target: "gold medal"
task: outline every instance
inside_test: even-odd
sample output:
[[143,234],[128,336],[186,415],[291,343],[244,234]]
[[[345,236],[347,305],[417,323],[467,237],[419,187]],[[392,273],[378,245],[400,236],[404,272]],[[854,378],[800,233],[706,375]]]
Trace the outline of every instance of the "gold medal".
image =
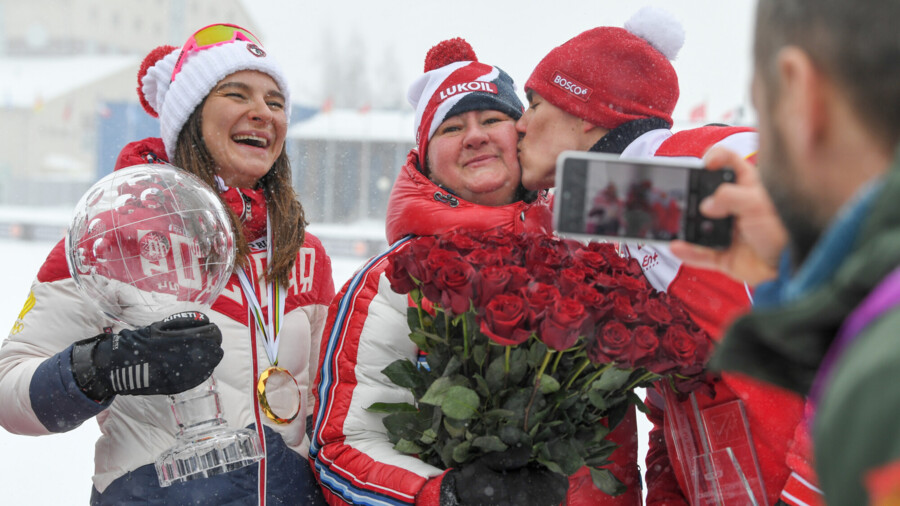
[[299,384],[292,374],[284,368],[273,366],[263,371],[257,383],[257,394],[261,408],[268,418],[278,424],[288,424],[298,417],[301,410],[301,403],[302,394]]

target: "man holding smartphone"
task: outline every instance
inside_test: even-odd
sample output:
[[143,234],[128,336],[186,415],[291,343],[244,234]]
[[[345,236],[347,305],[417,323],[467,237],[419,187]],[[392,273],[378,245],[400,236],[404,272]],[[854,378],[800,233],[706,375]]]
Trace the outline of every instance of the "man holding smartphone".
[[703,209],[710,215],[733,214],[737,225],[731,249],[713,252],[681,243],[672,248],[686,259],[742,275],[777,270],[776,278],[757,287],[755,310],[730,327],[712,364],[716,367],[737,370],[809,395],[815,408],[812,428],[817,470],[829,505],[896,504],[900,495],[900,431],[898,427],[900,345],[896,336],[900,320],[900,226],[900,93],[895,83],[900,82],[900,44],[895,23],[900,17],[900,0],[877,0],[861,5],[845,0],[758,1],[754,55],[753,100],[758,113],[762,147],[758,171],[725,152],[709,153],[708,162],[712,168],[727,163],[736,168],[738,184],[720,188]]
[[[753,160],[758,140],[752,128],[713,126],[673,133],[671,114],[679,95],[677,76],[670,62],[683,44],[684,35],[679,23],[660,10],[644,8],[625,24],[625,28],[601,27],[584,32],[551,51],[539,63],[524,86],[530,107],[516,124],[520,133],[519,156],[523,171],[522,184],[531,191],[554,186],[557,155],[566,150],[614,153],[627,157],[701,157],[712,146],[724,146]],[[699,431],[691,407],[701,410],[730,401],[741,399],[766,497],[757,499],[760,503],[815,504],[822,501],[803,466],[786,463],[798,427],[802,424],[803,398],[749,379],[725,373],[717,384],[715,400],[696,393],[691,401],[666,404],[663,391],[648,390],[648,404],[654,424],[647,459],[647,504],[687,504],[698,501],[692,480],[690,462],[679,461],[679,452],[670,447],[678,440],[666,420],[679,414]],[[665,247],[625,243],[623,250],[638,259],[648,279],[656,288],[682,300],[696,322],[716,339],[733,318],[749,309],[750,301],[745,285],[716,272],[686,266]],[[790,455],[793,460],[803,462],[802,456]]]

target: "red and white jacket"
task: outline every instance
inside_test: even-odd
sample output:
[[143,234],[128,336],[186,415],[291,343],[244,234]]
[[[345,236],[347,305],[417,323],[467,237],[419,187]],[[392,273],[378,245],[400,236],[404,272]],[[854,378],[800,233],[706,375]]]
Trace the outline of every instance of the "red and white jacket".
[[[109,327],[114,333],[120,328],[84,299],[69,273],[62,240],[50,253],[34,280],[27,302],[13,330],[0,350],[0,424],[12,433],[38,435],[69,431],[95,415],[102,434],[96,445],[93,484],[103,503],[118,503],[115,481],[130,473],[130,484],[122,486],[148,494],[159,488],[152,465],[156,458],[175,443],[176,427],[167,396],[116,396],[110,404],[99,404],[86,397],[75,384],[71,374],[70,355],[73,342],[99,334]],[[266,470],[266,461],[278,451],[298,454],[304,467],[309,444],[305,420],[312,412],[313,403],[311,391],[328,304],[335,295],[330,260],[318,239],[308,232],[291,274],[280,335],[279,366],[291,371],[302,389],[301,414],[291,424],[277,425],[263,414],[255,395],[257,378],[270,365],[260,336],[249,329],[248,303],[237,276],[232,274],[223,293],[217,298],[207,315],[222,330],[224,357],[214,372],[224,418],[231,428],[253,427],[261,436],[267,455],[254,478],[237,486],[247,495],[233,495],[220,499],[252,504],[277,489],[296,491],[292,468],[274,463]],[[160,139],[149,139],[127,145],[115,168],[160,160],[154,153],[164,153]],[[266,266],[266,249],[254,248],[248,265],[253,280],[259,280]],[[263,217],[262,232],[265,238],[265,199],[252,210]],[[266,289],[257,282],[263,310],[267,311]],[[161,494],[190,487],[180,486],[165,488]],[[150,465],[150,470],[138,476],[132,472]],[[281,494],[280,501],[292,501],[289,495]],[[160,503],[180,501],[169,496]],[[196,480],[184,485],[199,484],[209,480]],[[34,385],[42,385],[41,391],[33,391]],[[210,494],[217,493],[213,487],[205,489]],[[232,473],[221,475],[227,481]]]
[[[739,375],[725,372],[716,384],[714,399],[699,393],[694,394],[699,409],[723,404],[736,399],[742,400],[766,492],[765,503],[771,505],[780,500],[791,505],[823,504],[803,442],[808,438],[804,421],[804,400],[791,392]],[[625,246],[627,252],[638,259],[648,280],[659,290],[665,291],[681,300],[694,320],[716,340],[733,319],[749,309],[752,297],[747,287],[720,273],[685,266],[665,246],[629,244]],[[751,128],[709,126],[673,133],[668,130],[653,130],[640,136],[621,153],[623,157],[655,157],[699,159],[713,146],[723,146],[754,162],[758,143],[758,134]],[[648,390],[649,419],[654,425],[649,438],[649,448],[646,459],[647,505],[688,505],[687,492],[692,477],[684,475],[681,465],[673,465],[678,459],[670,433],[664,425],[665,402],[658,390]],[[694,422],[692,429],[697,434],[696,418],[687,418]]]
[[[512,233],[550,228],[551,213],[544,197],[531,204],[519,202],[497,207],[475,205],[450,194],[430,181],[417,170],[417,153],[413,149],[391,192],[386,222],[387,238],[392,245],[386,252],[369,260],[344,286],[329,309],[328,322],[320,356],[320,371],[317,380],[314,430],[310,455],[329,504],[399,505],[403,504],[438,505],[440,481],[444,471],[393,449],[382,423],[383,415],[369,412],[365,409],[375,402],[413,402],[409,390],[392,384],[380,371],[400,357],[416,362],[418,350],[410,340],[407,319],[408,297],[392,291],[384,273],[391,257],[408,245],[410,236],[443,234],[452,230],[502,227]],[[632,486],[626,497],[611,498],[594,488],[586,471],[570,478],[568,504],[640,504],[639,476],[636,461],[635,421],[632,416],[629,424],[625,422],[613,433],[624,435],[616,441],[622,446],[615,456],[626,468],[613,468],[614,473]]]

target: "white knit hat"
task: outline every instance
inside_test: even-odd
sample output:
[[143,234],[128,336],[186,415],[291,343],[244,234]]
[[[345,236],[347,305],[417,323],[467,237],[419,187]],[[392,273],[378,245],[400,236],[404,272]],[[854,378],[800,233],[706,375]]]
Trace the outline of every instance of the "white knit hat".
[[145,57],[138,76],[138,93],[142,104],[147,112],[160,120],[161,134],[169,160],[173,157],[180,132],[189,117],[217,83],[227,76],[242,70],[253,70],[262,72],[273,78],[285,99],[285,112],[289,123],[291,110],[290,91],[281,68],[275,60],[257,43],[247,40],[236,39],[229,42],[198,49],[193,49],[185,55],[178,73],[172,76],[183,49],[161,45]]

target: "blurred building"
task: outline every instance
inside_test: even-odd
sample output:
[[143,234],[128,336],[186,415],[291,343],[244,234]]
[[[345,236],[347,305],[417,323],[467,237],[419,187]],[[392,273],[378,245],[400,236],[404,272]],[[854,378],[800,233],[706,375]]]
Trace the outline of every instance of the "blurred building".
[[[127,142],[159,134],[158,121],[144,112],[135,93],[137,71],[149,48],[165,44],[180,45],[196,27],[225,20],[247,27],[265,41],[265,36],[247,12],[253,0],[115,0],[33,0],[28,2],[0,0],[0,209],[0,236],[47,240],[61,234],[69,219],[69,211],[92,183],[112,171],[118,151]],[[333,109],[330,105],[303,106],[311,99],[294,94],[292,121],[287,142],[297,190],[313,228],[334,255],[368,256],[384,247],[383,221],[390,189],[414,141],[412,110]]]
[[155,121],[141,110],[135,93],[137,68],[148,49],[163,44],[181,44],[195,27],[214,21],[229,20],[254,30],[254,24],[242,0],[219,0],[215,2],[196,0],[32,0],[28,1],[0,0],[0,186],[0,205],[72,205],[97,177],[111,170],[114,162],[100,146],[115,144],[120,147],[128,141],[158,132]]

